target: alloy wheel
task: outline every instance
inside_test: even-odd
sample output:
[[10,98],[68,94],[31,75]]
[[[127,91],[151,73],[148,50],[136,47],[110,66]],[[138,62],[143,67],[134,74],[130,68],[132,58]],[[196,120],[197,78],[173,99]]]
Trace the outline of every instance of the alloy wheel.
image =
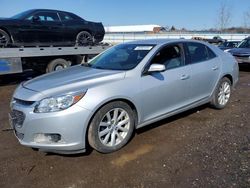
[[99,125],[98,131],[98,135],[100,140],[103,145],[110,147],[116,146],[122,142],[126,137],[129,131],[130,127],[130,118],[128,114],[124,109],[120,108],[114,108],[105,114],[102,119]]
[[222,82],[222,83],[219,89],[218,98],[218,103],[223,106],[227,104],[229,100],[231,93],[231,87],[229,83],[227,82]]
[[87,31],[84,31],[80,32],[77,36],[76,44],[79,46],[81,46],[88,45],[93,43],[93,38],[90,33],[86,32]]

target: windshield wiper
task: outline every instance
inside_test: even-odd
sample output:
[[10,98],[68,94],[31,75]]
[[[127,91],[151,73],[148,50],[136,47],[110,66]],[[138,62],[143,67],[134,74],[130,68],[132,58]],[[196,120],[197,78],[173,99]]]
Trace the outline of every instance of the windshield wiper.
[[100,66],[94,66],[91,68],[100,69],[106,69]]

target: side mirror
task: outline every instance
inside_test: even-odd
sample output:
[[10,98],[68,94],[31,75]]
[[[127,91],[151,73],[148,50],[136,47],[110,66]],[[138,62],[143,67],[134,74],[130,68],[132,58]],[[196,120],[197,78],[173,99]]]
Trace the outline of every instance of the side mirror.
[[148,72],[148,73],[157,72],[162,72],[166,70],[166,69],[165,65],[161,64],[153,64],[149,67]]
[[32,19],[33,22],[37,22],[40,21],[40,17],[38,16],[33,16]]

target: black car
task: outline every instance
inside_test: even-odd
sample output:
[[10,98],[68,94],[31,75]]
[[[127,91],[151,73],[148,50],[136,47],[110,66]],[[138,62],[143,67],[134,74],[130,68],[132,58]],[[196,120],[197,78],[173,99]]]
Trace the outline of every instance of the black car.
[[218,46],[221,50],[228,50],[229,49],[236,48],[240,42],[241,41],[226,41],[222,43]]
[[238,46],[237,48],[234,48],[228,51],[230,53],[235,57],[238,62],[238,63],[243,64],[250,64],[250,37],[249,37],[245,39],[241,41],[241,42]]
[[22,46],[45,45],[76,45],[80,46],[87,45],[95,43],[102,41],[105,33],[102,23],[99,23],[87,21],[76,15],[72,13],[63,11],[44,9],[32,9],[34,10],[29,10],[16,15],[10,18],[0,18],[0,46]]

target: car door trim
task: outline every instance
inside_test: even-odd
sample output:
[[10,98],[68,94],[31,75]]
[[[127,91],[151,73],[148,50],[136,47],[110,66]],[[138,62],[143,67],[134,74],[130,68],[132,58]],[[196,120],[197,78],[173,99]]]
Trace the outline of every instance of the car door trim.
[[136,128],[140,128],[152,123],[159,121],[163,119],[167,118],[176,114],[180,114],[178,113],[183,112],[189,109],[200,106],[200,105],[205,104],[208,102],[209,102],[209,96],[208,96],[206,97],[205,97],[197,101],[196,101],[184,106],[169,112],[158,116],[145,121],[146,122],[139,123]]

